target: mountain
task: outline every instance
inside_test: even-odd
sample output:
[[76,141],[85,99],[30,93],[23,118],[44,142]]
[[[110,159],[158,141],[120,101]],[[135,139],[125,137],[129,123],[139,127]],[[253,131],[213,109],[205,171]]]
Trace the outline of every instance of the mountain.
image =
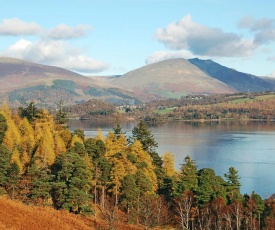
[[52,66],[42,65],[12,58],[0,58],[0,94],[2,98],[7,98],[12,105],[18,105],[21,100],[34,100],[39,106],[50,107],[57,102],[62,100],[67,104],[74,104],[92,99],[99,99],[115,103],[133,103],[133,101],[138,101],[132,94],[124,90],[118,89],[111,87],[103,87],[98,85],[96,81],[92,79],[62,68]]
[[195,59],[189,59],[188,61],[199,68],[202,71],[208,75],[218,80],[223,82],[228,85],[241,92],[258,92],[270,90],[274,90],[274,86],[264,79],[261,78],[250,74],[240,72],[230,68],[228,68],[217,63],[211,60],[201,60],[197,58],[193,58]]
[[238,92],[235,89],[216,79],[211,77],[185,59],[171,59],[148,65],[129,72],[119,77],[114,78],[111,82],[113,85],[121,88],[130,90],[144,99],[161,98],[159,97],[170,98],[179,98],[188,94],[195,93],[209,93],[207,94],[231,93]]
[[18,106],[22,100],[27,101],[34,100],[39,107],[56,108],[55,104],[63,99],[65,106],[73,105],[88,101],[92,99],[97,99],[114,104],[134,104],[144,101],[158,100],[164,98],[177,98],[191,94],[213,94],[243,92],[254,92],[271,90],[275,90],[275,82],[271,79],[261,78],[250,74],[242,73],[232,69],[223,66],[211,60],[190,59],[188,60],[180,58],[167,60],[152,64],[147,65],[129,72],[123,75],[88,77],[82,75],[62,68],[33,63],[17,59],[0,57],[0,100],[8,100],[11,106]]

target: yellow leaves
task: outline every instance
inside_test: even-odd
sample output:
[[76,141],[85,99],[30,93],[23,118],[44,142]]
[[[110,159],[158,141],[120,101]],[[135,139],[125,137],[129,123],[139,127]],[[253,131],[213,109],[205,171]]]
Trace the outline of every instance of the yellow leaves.
[[15,149],[12,154],[11,159],[11,164],[15,164],[13,163],[17,164],[17,165],[19,169],[19,173],[22,174],[23,170],[23,166],[20,159],[20,154],[18,150],[16,149]]
[[45,135],[42,139],[41,137],[41,139],[37,149],[34,156],[36,158],[36,162],[39,166],[43,167],[48,166],[53,164],[55,159],[54,144],[53,140],[51,139],[53,138],[46,134]]
[[83,145],[84,145],[83,141],[79,136],[75,135],[73,135],[73,138],[72,136],[70,147],[73,147],[77,141],[78,142],[82,144]]
[[4,115],[7,120],[10,120],[12,117],[12,115],[9,107],[7,102],[5,100],[2,104],[2,106],[0,112]]
[[13,150],[16,146],[19,146],[21,142],[21,138],[20,131],[19,132],[18,126],[16,126],[14,121],[11,119],[7,119],[7,122],[8,128],[5,134],[3,141],[4,146],[6,146],[9,150]]
[[127,143],[127,139],[126,138],[122,133],[118,139],[115,134],[111,131],[110,131],[106,138],[105,144],[106,148],[106,156],[109,157],[110,157],[117,153],[122,152],[126,150]]
[[142,163],[144,162],[146,166],[142,169],[147,178],[149,179],[152,184],[153,190],[152,192],[156,191],[158,186],[157,183],[157,177],[154,170],[155,170],[155,166],[153,165],[153,161],[149,153],[143,150],[142,145],[138,140],[135,140],[133,144],[130,147],[130,153],[136,156],[137,157],[137,161],[138,163]]
[[24,118],[20,123],[19,129],[22,136],[22,143],[23,151],[26,151],[27,153],[31,153],[35,145],[35,142],[34,131],[32,127],[27,119],[28,118]]
[[169,152],[165,152],[167,153],[164,153],[162,159],[163,157],[163,167],[167,175],[171,177],[177,175],[177,173],[175,169],[175,162],[173,154]]
[[66,146],[63,140],[57,132],[54,136],[55,152],[56,156],[66,152]]
[[105,139],[103,135],[102,132],[102,131],[99,127],[97,131],[97,137],[96,135],[95,140],[102,140],[104,143]]

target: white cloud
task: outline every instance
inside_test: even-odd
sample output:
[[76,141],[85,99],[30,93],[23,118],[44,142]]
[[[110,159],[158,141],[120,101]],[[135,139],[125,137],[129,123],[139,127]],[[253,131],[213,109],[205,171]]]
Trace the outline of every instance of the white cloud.
[[73,48],[67,43],[57,40],[42,40],[37,42],[33,42],[22,39],[14,44],[7,48],[1,55],[23,59],[28,60],[36,63],[40,63],[57,66],[65,68],[79,72],[88,73],[94,73],[102,71],[108,68],[107,64],[101,61],[98,61],[83,55],[79,49]]
[[190,59],[188,58],[193,58],[194,56],[190,51],[186,50],[182,50],[180,51],[158,51],[149,56],[146,61],[147,64],[151,64],[157,62],[169,59],[181,58]]
[[201,25],[193,21],[191,15],[187,15],[177,22],[171,23],[162,29],[158,29],[155,34],[156,39],[165,44],[169,48],[176,50],[188,49],[191,52],[196,55],[209,56],[234,57],[235,56],[247,56],[251,54],[257,47],[254,43],[253,39],[242,39],[238,34],[234,33],[227,33],[222,30],[218,28],[213,28]]
[[65,24],[59,24],[54,28],[46,32],[46,36],[53,39],[68,39],[81,37],[85,35],[86,33],[92,29],[91,26],[85,25],[78,25],[75,27],[74,28],[69,26]]
[[8,35],[12,36],[25,35],[37,35],[41,32],[42,28],[37,23],[33,22],[25,22],[20,19],[16,18],[12,18],[10,19],[4,19],[0,24],[0,35]]
[[74,27],[64,24],[60,24],[49,30],[41,27],[40,25],[34,22],[26,22],[20,19],[16,18],[13,18],[9,19],[4,19],[0,24],[0,35],[9,36],[13,36],[32,35],[41,36],[52,39],[56,39],[56,40],[77,38],[85,36],[90,30],[91,32],[92,27],[88,25],[79,24]]
[[262,44],[266,44],[275,41],[275,20],[273,19],[263,18],[265,19],[255,19],[252,17],[245,17],[240,20],[239,25],[242,28],[249,29],[253,34],[254,32],[255,40],[254,38],[255,43],[260,45]]

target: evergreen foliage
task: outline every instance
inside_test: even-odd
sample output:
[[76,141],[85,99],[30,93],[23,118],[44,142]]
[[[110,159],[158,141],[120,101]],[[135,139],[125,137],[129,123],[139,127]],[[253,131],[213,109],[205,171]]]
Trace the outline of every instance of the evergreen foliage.
[[5,134],[6,131],[8,127],[6,121],[6,119],[3,114],[0,113],[0,144],[1,144],[4,138]]
[[26,117],[30,122],[34,121],[34,119],[38,118],[38,115],[40,111],[37,108],[34,101],[29,102],[31,103],[25,105],[25,107],[21,106],[18,109],[19,114],[22,118]]

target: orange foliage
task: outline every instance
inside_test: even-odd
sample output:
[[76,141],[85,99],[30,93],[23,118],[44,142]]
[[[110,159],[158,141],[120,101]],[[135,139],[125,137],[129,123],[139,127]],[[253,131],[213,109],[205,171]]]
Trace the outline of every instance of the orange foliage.
[[44,230],[56,229],[73,230],[83,230],[87,229],[91,230],[96,229],[91,226],[93,221],[83,218],[85,217],[78,216],[71,214],[66,211],[58,211],[48,207],[38,207],[28,206],[16,201],[10,200],[4,198],[0,198],[0,229],[18,229],[25,230],[23,229],[34,230]]

